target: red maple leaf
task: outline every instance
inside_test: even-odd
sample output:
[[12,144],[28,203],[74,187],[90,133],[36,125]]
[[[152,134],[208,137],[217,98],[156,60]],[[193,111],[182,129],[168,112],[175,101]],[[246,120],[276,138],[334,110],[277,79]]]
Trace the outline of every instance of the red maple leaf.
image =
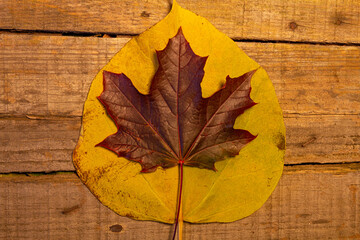
[[255,70],[236,78],[227,77],[226,84],[209,98],[202,97],[200,84],[204,75],[204,68],[207,58],[196,55],[185,38],[180,27],[176,36],[170,39],[165,49],[157,52],[159,67],[152,81],[148,96],[141,94],[133,85],[130,79],[124,74],[117,74],[107,71],[103,71],[103,78],[104,90],[98,98],[105,107],[107,112],[116,124],[118,131],[97,145],[104,147],[116,153],[120,157],[141,163],[142,172],[154,172],[157,167],[168,168],[179,164],[215,170],[214,163],[223,159],[237,155],[243,146],[253,140],[255,136],[245,130],[232,128],[236,118],[246,110],[255,104],[250,97],[251,86],[250,82]]

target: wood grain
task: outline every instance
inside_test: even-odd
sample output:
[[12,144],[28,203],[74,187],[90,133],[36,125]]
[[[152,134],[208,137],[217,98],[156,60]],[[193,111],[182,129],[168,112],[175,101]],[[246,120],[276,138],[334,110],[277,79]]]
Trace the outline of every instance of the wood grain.
[[[80,122],[80,118],[32,119],[0,119],[0,173],[13,172],[38,172],[61,171],[74,171],[71,157],[79,136]],[[354,162],[360,160],[360,117],[351,115],[340,115],[306,116],[288,115],[285,119],[285,123],[287,130],[287,149],[284,164],[317,163],[331,163]]]
[[[352,164],[325,168],[321,167],[286,167],[283,176],[274,192],[262,208],[247,218],[228,224],[215,223],[211,224],[185,224],[184,231],[184,239],[271,239],[360,239],[360,217],[358,209],[360,208],[360,166]],[[99,203],[96,199],[79,180],[75,174],[37,175],[26,176],[22,175],[1,175],[0,180],[0,239],[169,239],[173,226],[154,222],[135,221],[118,215]]]
[[4,119],[0,120],[0,172],[37,172],[60,171],[73,171],[74,167],[72,163],[72,152],[76,145],[80,131],[80,118],[76,119],[40,120],[24,120],[18,119],[14,120]]
[[[360,43],[360,20],[358,12],[360,1],[346,0],[340,2],[336,0],[324,0],[302,1],[291,0],[287,1],[277,0],[236,1],[230,0],[203,1],[195,0],[178,0],[181,6],[206,18],[220,30],[229,36],[236,39],[251,39],[296,41],[354,43]],[[136,0],[115,1],[111,0],[84,0],[78,3],[71,0],[16,0],[2,0],[0,4],[0,28],[7,29],[67,32],[105,32],[119,34],[139,34],[159,21],[166,16],[171,6],[171,0],[150,0],[146,1]]]
[[[97,73],[110,59],[129,39],[128,37],[114,38],[48,36],[25,34],[0,34],[0,54],[1,58],[0,67],[0,115],[11,116],[40,115],[81,116],[83,103],[86,97],[91,81]],[[309,114],[360,114],[360,109],[360,60],[360,48],[351,46],[328,46],[300,44],[264,43],[237,43],[251,57],[266,69],[274,85],[279,101],[284,113]]]
[[[154,222],[137,221],[119,216],[101,204],[88,190],[74,173],[61,171],[75,171],[70,157],[79,135],[83,105],[91,82],[97,73],[129,39],[128,35],[140,33],[165,17],[171,6],[171,0],[81,0],[1,0],[0,8],[0,239],[170,239],[173,226]],[[317,0],[307,1],[287,0],[241,1],[227,0],[202,1],[194,0],[178,0],[180,5],[206,18],[231,38],[249,40],[237,43],[245,52],[266,69],[273,83],[283,111],[287,132],[287,147],[285,164],[308,164],[284,167],[284,173],[277,188],[262,208],[249,217],[230,224],[185,224],[183,239],[360,239],[360,47],[360,1],[348,0]],[[107,33],[118,38],[82,37],[103,35],[97,33]],[[12,172],[23,172],[26,174],[5,174]],[[15,35],[8,31],[23,32]],[[55,172],[50,175],[42,172]],[[74,37],[62,35],[79,35]]]
[[[48,36],[25,34],[0,34],[0,50],[1,58],[0,71],[2,75],[0,81],[0,115],[11,117],[0,121],[0,160],[0,172],[12,172],[73,170],[71,155],[78,138],[83,104],[93,77],[130,38],[111,38]],[[360,87],[359,83],[360,69],[360,49],[356,47],[307,45],[302,44],[244,43],[237,43],[267,70],[273,82],[282,108],[285,114],[285,122],[287,129],[287,148],[286,163],[291,164],[311,162],[326,163],[359,161],[360,124],[358,115],[360,111]],[[21,118],[11,119],[17,116]]]
[[14,116],[27,114],[52,115],[61,115],[65,116],[74,115],[80,116],[82,113],[82,106],[87,94],[91,82],[97,73],[110,59],[128,40],[128,38],[115,39],[87,38],[31,35],[0,34],[0,54],[1,58],[0,71],[1,75],[0,86],[0,114],[10,115]]

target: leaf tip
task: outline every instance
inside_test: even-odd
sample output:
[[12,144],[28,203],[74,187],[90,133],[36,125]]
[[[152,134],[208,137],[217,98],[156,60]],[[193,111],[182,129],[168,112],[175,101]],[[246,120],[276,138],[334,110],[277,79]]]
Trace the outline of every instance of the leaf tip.
[[139,172],[144,173],[150,173],[155,172],[158,166],[158,165],[150,167],[151,168],[147,168],[146,165],[145,167],[141,161],[137,161],[141,164],[142,170]]
[[111,151],[116,152],[114,151],[110,148],[106,142],[107,140],[107,138],[104,139],[104,140],[96,144],[95,147],[102,147]]
[[172,11],[175,7],[176,8],[180,7],[176,0],[173,0],[172,7]]

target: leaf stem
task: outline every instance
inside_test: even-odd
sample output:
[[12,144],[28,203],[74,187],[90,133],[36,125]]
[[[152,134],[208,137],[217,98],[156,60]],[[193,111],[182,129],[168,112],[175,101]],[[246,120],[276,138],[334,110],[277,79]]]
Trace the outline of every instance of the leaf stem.
[[[175,226],[172,240],[175,240],[176,234],[176,233],[179,224],[179,226],[179,240],[181,240],[182,236],[182,234],[180,231],[182,231],[182,217],[180,214],[182,215],[182,196],[183,178],[183,168],[184,162],[183,160],[179,160],[179,172],[180,170],[179,186],[177,206],[177,213],[175,222]],[[179,218],[180,216],[181,218],[181,221],[180,226],[179,223]]]

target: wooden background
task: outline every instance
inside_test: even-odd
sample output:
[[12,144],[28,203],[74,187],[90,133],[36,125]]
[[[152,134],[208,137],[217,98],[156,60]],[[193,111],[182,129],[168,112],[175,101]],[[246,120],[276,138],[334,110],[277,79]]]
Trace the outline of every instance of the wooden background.
[[[163,18],[172,6],[168,0],[0,0],[0,239],[169,239],[173,226],[159,223],[134,221],[117,215],[99,203],[76,176],[70,155],[78,139],[83,105],[91,82],[95,75],[128,40],[133,35],[137,35]],[[360,0],[256,0],[252,1],[218,0],[213,1],[179,0],[180,5],[206,18],[222,31],[234,39],[245,52],[265,68],[273,82],[284,114],[287,131],[287,148],[284,173],[277,188],[263,207],[248,218],[229,224],[185,224],[184,239],[360,239]]]

